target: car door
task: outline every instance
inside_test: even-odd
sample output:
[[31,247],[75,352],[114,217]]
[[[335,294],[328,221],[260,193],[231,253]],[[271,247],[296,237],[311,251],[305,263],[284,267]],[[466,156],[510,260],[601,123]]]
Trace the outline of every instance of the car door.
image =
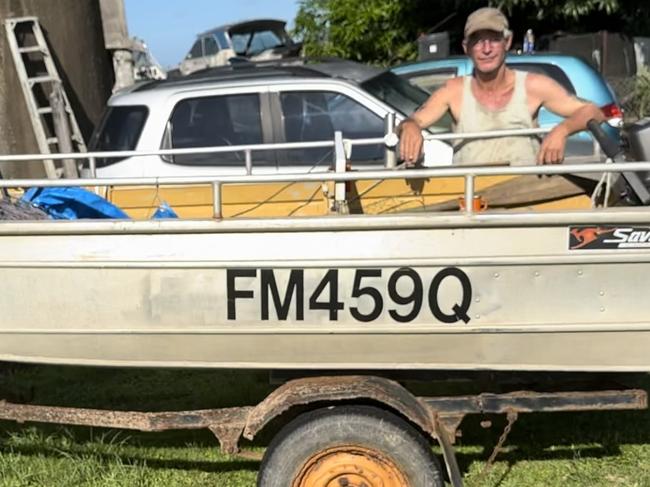
[[[169,118],[161,142],[161,149],[177,149],[262,144],[271,142],[272,131],[268,117],[268,95],[265,88],[256,87],[251,89],[209,90],[177,94],[170,102]],[[151,166],[152,175],[209,175],[246,174],[246,155],[244,151],[163,156],[159,160],[159,164]],[[274,172],[278,169],[273,151],[257,150],[251,153],[253,173],[265,173]]]
[[[341,131],[344,138],[354,139],[369,138],[380,138],[384,136],[384,124],[382,116],[368,107],[359,99],[332,86],[309,87],[304,85],[289,88],[273,89],[271,93],[271,104],[275,117],[275,137],[278,142],[300,142],[333,141],[335,131]],[[306,148],[278,151],[278,165],[281,171],[289,171],[293,170],[310,172],[329,169],[334,163],[334,151],[332,146],[323,148]],[[365,146],[354,146],[349,156],[353,167],[382,167],[384,158],[383,143]]]
[[220,65],[220,59],[219,52],[220,50],[214,35],[210,35],[203,38],[203,54],[206,68]]

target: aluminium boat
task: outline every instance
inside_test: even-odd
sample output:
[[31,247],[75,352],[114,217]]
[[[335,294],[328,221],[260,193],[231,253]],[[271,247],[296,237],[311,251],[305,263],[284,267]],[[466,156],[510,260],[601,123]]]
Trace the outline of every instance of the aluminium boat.
[[[650,265],[650,211],[644,207],[562,211],[435,211],[380,214],[343,214],[307,217],[129,221],[8,221],[0,223],[0,261],[5,283],[1,294],[0,361],[122,366],[239,368],[641,371],[650,371],[650,304],[646,298]],[[563,170],[559,168],[487,168],[469,170],[483,174]],[[437,177],[435,170],[418,170],[413,177]],[[331,175],[339,182],[359,178],[356,174]],[[456,176],[467,169],[450,168],[446,172]]]

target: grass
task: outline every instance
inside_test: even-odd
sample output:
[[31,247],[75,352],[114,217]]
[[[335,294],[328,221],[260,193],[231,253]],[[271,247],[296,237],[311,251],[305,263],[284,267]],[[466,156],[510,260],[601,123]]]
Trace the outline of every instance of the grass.
[[[235,487],[254,486],[259,461],[221,454],[215,439],[209,432],[193,431],[146,433],[51,425],[17,424],[3,421],[0,425],[0,486],[139,486],[204,486]],[[615,412],[522,414],[506,443],[507,447],[486,475],[482,474],[487,459],[503,427],[504,417],[491,418],[494,424],[491,429],[481,429],[479,417],[468,417],[462,425],[463,436],[458,440],[457,454],[467,487],[590,486],[650,486],[650,413],[646,411]],[[100,369],[34,366],[13,366],[0,370],[0,396],[12,402],[129,410],[167,410],[254,405],[272,389],[264,372]],[[261,455],[268,440],[268,436],[244,445],[246,451]]]

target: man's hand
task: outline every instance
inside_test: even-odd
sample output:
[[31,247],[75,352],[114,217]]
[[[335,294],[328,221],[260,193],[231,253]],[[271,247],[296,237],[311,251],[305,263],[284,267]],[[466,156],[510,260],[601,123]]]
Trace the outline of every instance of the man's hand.
[[423,143],[423,138],[420,127],[417,122],[411,119],[407,119],[400,124],[398,132],[400,139],[400,158],[405,162],[407,166],[413,166],[420,157]]
[[397,133],[400,139],[400,158],[405,162],[407,166],[413,166],[420,158],[424,140],[422,134],[422,129],[428,127],[445,115],[450,109],[450,100],[454,95],[462,92],[463,83],[462,78],[452,78],[446,82],[443,86],[432,93],[428,100],[424,103],[422,107],[405,120],[398,126]]
[[539,150],[537,158],[537,164],[560,164],[564,159],[565,149],[566,143],[569,133],[564,125],[560,124],[550,131],[544,139]]

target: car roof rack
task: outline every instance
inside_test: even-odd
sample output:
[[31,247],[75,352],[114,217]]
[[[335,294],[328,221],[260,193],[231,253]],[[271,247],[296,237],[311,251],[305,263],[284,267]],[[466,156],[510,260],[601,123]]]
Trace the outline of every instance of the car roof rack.
[[131,91],[138,92],[147,91],[165,86],[180,86],[197,84],[212,81],[223,81],[265,78],[274,77],[339,78],[360,83],[381,73],[384,69],[334,57],[314,58],[298,57],[259,61],[253,61],[239,57],[232,57],[229,65],[208,68],[194,72],[186,76],[171,78],[142,84]]

